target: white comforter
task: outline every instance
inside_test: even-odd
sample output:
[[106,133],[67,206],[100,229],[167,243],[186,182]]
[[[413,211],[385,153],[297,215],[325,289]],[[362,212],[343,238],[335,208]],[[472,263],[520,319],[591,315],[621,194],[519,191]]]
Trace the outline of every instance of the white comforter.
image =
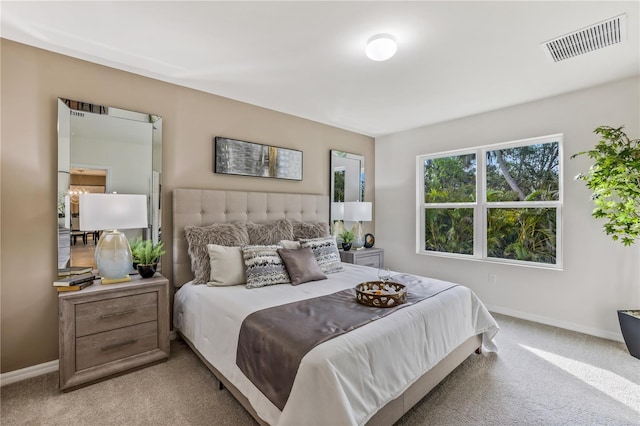
[[174,307],[174,326],[195,345],[201,354],[247,397],[259,416],[271,425],[334,425],[363,424],[382,407],[405,391],[411,384],[469,337],[482,333],[485,349],[495,350],[492,339],[498,329],[497,324],[482,303],[470,289],[460,286],[411,306],[406,307],[390,315],[316,346],[302,360],[289,399],[281,413],[244,375],[236,365],[236,351],[240,326],[244,318],[252,312],[269,307],[331,293],[354,287],[358,282],[377,280],[377,269],[348,264],[344,264],[345,271],[329,275],[329,279],[295,286],[279,285],[248,290],[245,286],[220,287],[186,284],[176,293]]

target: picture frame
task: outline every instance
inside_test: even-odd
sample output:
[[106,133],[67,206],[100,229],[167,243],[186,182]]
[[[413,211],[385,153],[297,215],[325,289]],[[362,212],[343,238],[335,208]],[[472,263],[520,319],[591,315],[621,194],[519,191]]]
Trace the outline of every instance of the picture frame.
[[282,179],[302,181],[303,177],[303,155],[302,151],[274,146],[217,136],[214,139],[214,173]]
[[375,242],[375,238],[373,234],[369,233],[368,232],[365,236],[364,247],[367,248],[371,248],[374,246]]

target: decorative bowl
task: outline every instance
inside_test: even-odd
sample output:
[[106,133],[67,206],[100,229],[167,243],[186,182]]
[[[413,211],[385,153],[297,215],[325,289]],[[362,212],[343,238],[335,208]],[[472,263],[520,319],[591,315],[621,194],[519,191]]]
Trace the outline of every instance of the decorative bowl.
[[396,306],[406,302],[407,291],[405,286],[401,284],[393,282],[373,281],[360,283],[355,287],[356,293],[356,298],[357,302],[370,307],[388,308]]

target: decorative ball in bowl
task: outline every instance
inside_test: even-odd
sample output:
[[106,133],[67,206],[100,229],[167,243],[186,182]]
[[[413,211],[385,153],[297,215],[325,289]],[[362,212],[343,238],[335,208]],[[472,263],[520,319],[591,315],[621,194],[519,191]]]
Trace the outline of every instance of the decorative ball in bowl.
[[356,298],[357,302],[367,306],[385,308],[396,306],[406,302],[407,291],[405,286],[401,284],[393,282],[373,281],[360,283],[356,287]]

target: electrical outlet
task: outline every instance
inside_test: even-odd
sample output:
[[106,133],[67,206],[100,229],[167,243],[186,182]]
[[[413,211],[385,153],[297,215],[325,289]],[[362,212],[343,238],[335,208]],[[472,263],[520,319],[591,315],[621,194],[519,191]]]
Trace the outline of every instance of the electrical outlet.
[[488,276],[488,282],[491,284],[496,284],[497,282],[497,275],[492,273],[489,273]]

